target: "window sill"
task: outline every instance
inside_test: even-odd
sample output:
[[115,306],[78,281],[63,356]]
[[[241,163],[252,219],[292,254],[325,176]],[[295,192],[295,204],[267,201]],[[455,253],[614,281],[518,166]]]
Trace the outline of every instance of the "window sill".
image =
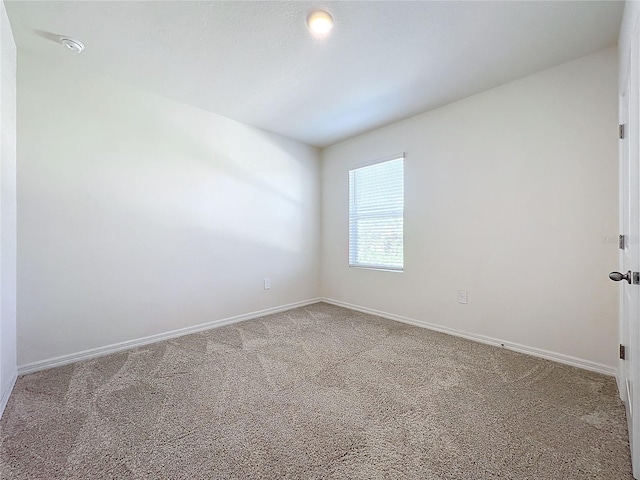
[[372,266],[358,265],[349,265],[349,268],[354,268],[368,270],[372,270],[388,272],[395,273],[404,273],[404,269],[397,269],[381,267]]

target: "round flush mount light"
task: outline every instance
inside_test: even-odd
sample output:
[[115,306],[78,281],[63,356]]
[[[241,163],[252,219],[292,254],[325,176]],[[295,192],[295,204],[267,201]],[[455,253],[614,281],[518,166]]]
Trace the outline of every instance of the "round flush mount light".
[[84,45],[80,42],[77,40],[72,39],[67,37],[60,37],[60,43],[70,50],[74,52],[75,53],[80,53],[84,50]]
[[328,35],[333,28],[333,19],[331,15],[326,11],[318,10],[310,13],[307,18],[307,24],[310,31],[313,35],[322,37]]

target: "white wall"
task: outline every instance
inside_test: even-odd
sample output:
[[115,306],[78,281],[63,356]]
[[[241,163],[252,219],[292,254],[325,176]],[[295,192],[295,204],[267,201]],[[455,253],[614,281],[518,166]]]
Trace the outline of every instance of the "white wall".
[[[228,317],[315,298],[318,294],[319,220],[319,152],[315,149],[205,111],[79,70],[64,70],[45,59],[20,51],[18,70],[18,141],[20,161],[18,167],[18,364],[22,365]],[[263,278],[271,279],[271,290],[263,290]]]
[[16,48],[5,9],[4,3],[0,0],[0,170],[0,414],[1,416],[16,378],[16,207]]
[[[608,273],[617,267],[618,192],[617,159],[617,62],[615,47],[527,77],[329,147],[322,152],[323,203],[322,292],[325,297],[479,335],[483,335],[570,356],[614,369],[616,362],[617,344],[618,286],[608,280]],[[396,273],[348,268],[348,170],[370,161],[405,151],[405,273]],[[457,304],[456,290],[468,290],[469,304]]]

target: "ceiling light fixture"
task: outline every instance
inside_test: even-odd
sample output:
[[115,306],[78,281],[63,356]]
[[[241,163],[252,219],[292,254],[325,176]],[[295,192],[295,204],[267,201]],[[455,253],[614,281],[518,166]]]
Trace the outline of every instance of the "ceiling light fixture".
[[84,45],[80,42],[76,40],[66,37],[60,37],[60,43],[70,50],[74,52],[75,53],[80,53],[84,50]]
[[322,37],[328,35],[333,28],[333,19],[331,15],[325,11],[319,10],[310,13],[307,18],[307,24],[310,31],[314,36]]

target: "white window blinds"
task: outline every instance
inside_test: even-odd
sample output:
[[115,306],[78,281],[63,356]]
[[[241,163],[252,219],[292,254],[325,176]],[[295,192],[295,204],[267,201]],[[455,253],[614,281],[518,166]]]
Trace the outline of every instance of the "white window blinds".
[[395,159],[349,171],[349,266],[403,271],[403,265],[404,176],[404,156]]

